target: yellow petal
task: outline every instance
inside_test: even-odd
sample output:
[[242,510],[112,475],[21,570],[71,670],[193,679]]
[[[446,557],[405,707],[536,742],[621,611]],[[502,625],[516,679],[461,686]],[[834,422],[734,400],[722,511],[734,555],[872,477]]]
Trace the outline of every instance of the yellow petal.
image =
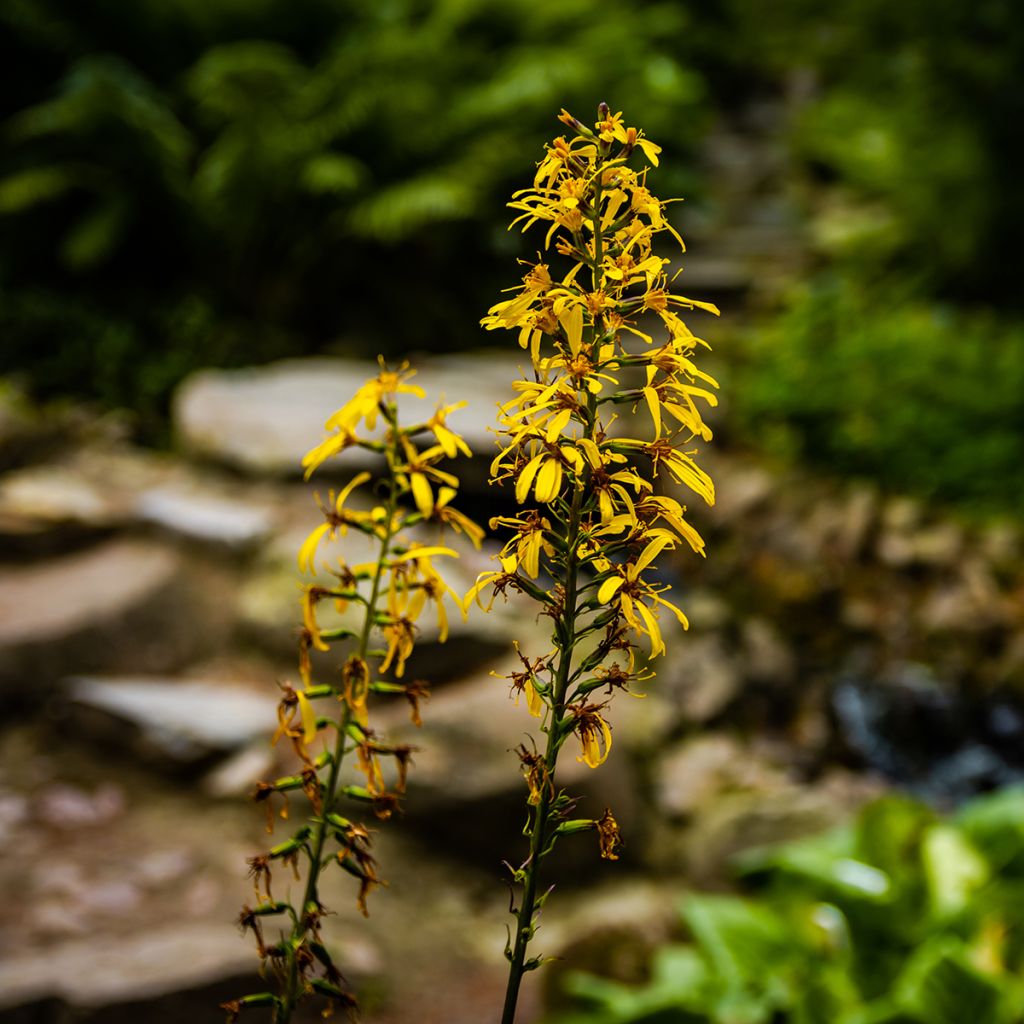
[[598,601],[602,604],[607,604],[624,583],[624,579],[620,576],[612,576],[605,580],[600,587],[598,594]]
[[311,574],[315,572],[314,561],[316,550],[320,542],[330,528],[329,523],[323,523],[314,529],[302,544],[298,554],[298,567],[300,572]]
[[410,476],[410,484],[414,499],[418,509],[425,518],[429,518],[433,511],[433,494],[429,482],[424,474],[414,471]]
[[364,471],[354,476],[339,493],[335,503],[335,507],[336,511],[340,512],[350,494],[359,486],[371,479],[371,473]]
[[646,626],[646,631],[651,639],[651,654],[652,658],[666,652],[666,648],[662,638],[657,619],[643,603],[638,601],[635,606]]
[[538,473],[535,493],[537,501],[544,503],[552,501],[557,495],[561,486],[563,473],[561,464],[557,459],[550,457],[542,465]]
[[517,480],[515,493],[517,502],[522,505],[526,502],[533,480],[545,459],[550,457],[543,451],[531,460],[526,466]]
[[303,738],[303,742],[306,746],[313,742],[317,734],[316,715],[311,703],[304,693],[297,691],[296,694],[298,701],[304,731]]
[[636,579],[651,563],[671,541],[670,537],[661,536],[650,542],[629,571],[631,578]]

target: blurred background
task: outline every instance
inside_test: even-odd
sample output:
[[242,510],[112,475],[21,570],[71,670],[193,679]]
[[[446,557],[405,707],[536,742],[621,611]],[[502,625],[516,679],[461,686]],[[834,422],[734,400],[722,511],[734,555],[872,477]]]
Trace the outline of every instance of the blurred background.
[[[528,184],[564,106],[586,122],[603,99],[665,148],[652,184],[687,242],[681,290],[722,307],[722,320],[689,322],[715,348],[708,365],[723,387],[708,464],[721,496],[714,510],[693,509],[710,557],[664,565],[692,622],[643,702],[621,698],[609,765],[577,779],[596,815],[610,801],[626,830],[627,856],[612,872],[575,852],[538,942],[566,960],[531,980],[523,1020],[603,1024],[1024,1021],[1024,697],[1024,300],[1017,249],[1023,229],[1024,7],[1010,0],[620,2],[248,0],[6,0],[0,7],[0,379],[0,849],[0,1021],[219,1020],[214,1004],[254,986],[253,955],[229,923],[246,895],[243,859],[266,841],[245,792],[286,755],[268,748],[276,681],[293,674],[297,547],[319,514],[295,467],[377,356],[415,359],[431,398],[472,399],[462,424],[480,457],[464,470],[467,510],[487,519],[501,504],[485,487],[492,413],[517,369],[518,348],[477,325],[541,240],[506,231],[508,194]],[[493,1020],[502,984],[500,859],[516,857],[522,787],[509,753],[529,724],[487,672],[505,665],[509,635],[544,636],[510,605],[492,625],[473,617],[447,650],[425,632],[417,668],[436,682],[405,819],[381,834],[383,872],[392,882],[363,926],[339,890],[337,937],[371,1023]],[[460,562],[466,588],[488,561],[468,549]]]

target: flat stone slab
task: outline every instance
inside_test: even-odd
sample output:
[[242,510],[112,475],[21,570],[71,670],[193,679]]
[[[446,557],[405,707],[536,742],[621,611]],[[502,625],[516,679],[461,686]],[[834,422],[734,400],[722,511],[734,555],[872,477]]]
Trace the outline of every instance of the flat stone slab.
[[40,563],[7,568],[0,579],[0,689],[25,688],[38,694],[39,688],[75,671],[112,671],[129,664],[142,671],[164,671],[193,653],[199,640],[202,611],[187,599],[185,563],[180,555],[163,545],[132,540],[115,539]]
[[247,504],[195,488],[164,486],[150,489],[139,495],[134,510],[139,519],[187,539],[235,548],[245,548],[257,545],[268,537],[273,525],[273,514],[269,507]]
[[[377,369],[372,362],[320,359],[290,360],[242,370],[203,370],[186,379],[174,399],[173,417],[177,434],[190,450],[257,474],[299,475],[302,457],[325,436],[325,420],[346,402]],[[503,354],[482,353],[423,360],[413,381],[427,392],[426,402],[407,395],[400,397],[405,416],[428,418],[438,403],[468,402],[466,407],[451,414],[449,421],[453,429],[463,434],[475,453],[487,456],[495,450],[495,436],[488,431],[495,421],[496,406],[512,397],[511,382],[519,376],[520,359]],[[350,469],[367,465],[368,454],[357,449],[345,454],[344,467]]]
[[181,923],[169,928],[155,928],[119,941],[107,939],[98,944],[92,937],[58,944],[43,957],[36,955],[6,958],[0,965],[0,1007],[13,1007],[44,998],[60,998],[77,1007],[96,1007],[172,993],[228,977],[251,974],[254,960],[251,949],[239,939],[236,929],[207,922],[196,924]]
[[117,741],[145,759],[165,759],[185,765],[240,749],[258,737],[268,739],[276,722],[277,697],[273,691],[263,693],[241,686],[213,681],[148,678],[81,678],[70,679],[67,684],[68,712],[75,718],[76,736],[85,733],[104,744]]

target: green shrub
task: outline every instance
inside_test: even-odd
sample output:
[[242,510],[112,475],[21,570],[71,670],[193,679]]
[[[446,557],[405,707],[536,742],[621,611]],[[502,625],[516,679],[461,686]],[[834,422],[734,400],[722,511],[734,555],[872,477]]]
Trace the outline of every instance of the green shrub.
[[888,797],[866,807],[852,826],[822,836],[748,854],[739,861],[739,871],[758,892],[756,897],[693,894],[681,905],[682,922],[690,941],[664,946],[655,955],[647,985],[630,986],[576,972],[566,979],[581,1011],[558,1018],[557,1024],[966,1024],[1015,1024],[1024,1012],[1024,940],[1020,928],[1024,897],[1024,788],[980,798],[947,822],[908,798]]
[[962,312],[907,299],[894,289],[875,291],[835,277],[822,278],[800,292],[776,322],[751,336],[744,364],[737,370],[735,412],[744,436],[761,448],[794,456],[837,472],[872,477],[896,489],[971,507],[1019,509],[1024,499],[1024,401],[1024,325],[1004,324],[991,314]]

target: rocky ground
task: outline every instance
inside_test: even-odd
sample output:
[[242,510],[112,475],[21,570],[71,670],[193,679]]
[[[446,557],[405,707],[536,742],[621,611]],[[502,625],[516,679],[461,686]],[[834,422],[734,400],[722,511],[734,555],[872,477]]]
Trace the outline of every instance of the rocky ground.
[[[217,1021],[216,1002],[256,986],[254,954],[232,923],[248,893],[244,860],[266,844],[263,818],[246,800],[253,781],[277,771],[283,752],[270,747],[278,681],[294,677],[298,544],[319,516],[309,488],[293,478],[301,454],[320,437],[322,421],[365,377],[366,366],[317,361],[197,375],[184,384],[175,406],[179,455],[159,455],[130,446],[114,424],[73,411],[40,413],[10,400],[0,414],[0,696],[7,711],[0,752],[0,1022]],[[710,544],[706,563],[692,556],[662,566],[691,619],[643,700],[620,696],[612,710],[615,742],[609,763],[594,773],[568,758],[566,778],[591,809],[612,805],[629,843],[620,865],[601,864],[586,840],[569,847],[539,941],[546,952],[594,958],[595,935],[632,929],[649,941],[672,928],[674,898],[685,885],[722,886],[733,852],[835,823],[892,780],[945,803],[1024,775],[1020,692],[1024,679],[1024,552],[1020,530],[1008,524],[967,525],[866,485],[815,481],[719,450],[705,460],[719,487],[717,507],[694,513]],[[377,841],[388,888],[375,894],[365,923],[345,885],[332,895],[329,934],[363,999],[367,1024],[492,1020],[500,997],[506,899],[499,862],[520,855],[523,785],[510,751],[529,731],[531,720],[489,673],[509,665],[511,636],[547,646],[531,618],[499,605],[496,617],[473,616],[443,648],[425,631],[412,670],[435,682],[422,730],[414,731],[403,708],[384,713],[390,731],[419,746],[404,818],[383,826]],[[453,419],[480,453],[494,446],[486,429],[515,369],[506,357],[483,355],[428,362],[419,379],[432,396],[471,400]],[[464,472],[467,503],[483,519],[497,509],[482,456]],[[466,588],[488,559],[466,548],[452,586]],[[533,977],[522,1019],[538,1018],[544,980]]]

